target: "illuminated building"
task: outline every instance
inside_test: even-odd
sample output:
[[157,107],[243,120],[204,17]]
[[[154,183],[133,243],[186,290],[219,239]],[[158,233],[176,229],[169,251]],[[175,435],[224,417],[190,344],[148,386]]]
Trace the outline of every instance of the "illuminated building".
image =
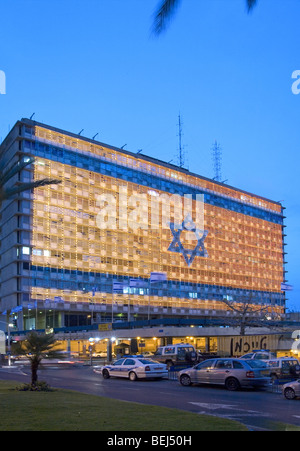
[[[253,304],[268,306],[269,311],[284,314],[285,295],[280,286],[285,281],[283,208],[281,204],[198,175],[187,170],[144,155],[129,152],[62,130],[26,119],[18,121],[1,145],[1,158],[9,163],[30,155],[35,157],[35,163],[23,170],[21,176],[22,181],[49,177],[61,179],[61,184],[41,187],[4,203],[2,207],[1,298],[0,311],[18,312],[19,329],[82,325],[92,322],[104,322],[177,316],[190,317],[230,315],[224,299],[238,302],[249,299]],[[156,273],[166,276],[166,280],[151,282]]]

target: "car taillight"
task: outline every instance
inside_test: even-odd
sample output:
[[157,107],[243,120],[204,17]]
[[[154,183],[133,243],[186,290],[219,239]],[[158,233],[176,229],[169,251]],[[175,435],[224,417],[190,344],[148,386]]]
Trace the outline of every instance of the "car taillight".
[[246,377],[253,378],[255,377],[255,375],[253,371],[247,371],[246,373]]
[[145,369],[145,371],[150,371],[151,370],[149,366],[146,366]]

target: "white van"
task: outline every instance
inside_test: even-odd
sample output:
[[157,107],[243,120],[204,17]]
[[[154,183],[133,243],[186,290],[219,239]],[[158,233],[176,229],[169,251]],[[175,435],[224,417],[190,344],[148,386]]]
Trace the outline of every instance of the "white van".
[[197,359],[197,353],[193,345],[187,344],[177,344],[175,345],[170,345],[158,347],[154,354],[153,359],[162,363],[164,363],[169,367],[182,363],[184,364],[187,363],[191,364],[196,363]]

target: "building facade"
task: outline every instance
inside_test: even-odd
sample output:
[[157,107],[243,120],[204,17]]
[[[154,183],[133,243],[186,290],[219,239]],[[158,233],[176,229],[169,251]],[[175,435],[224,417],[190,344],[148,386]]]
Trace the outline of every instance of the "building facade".
[[187,170],[150,157],[125,151],[96,141],[27,119],[22,119],[16,123],[0,147],[0,158],[8,165],[33,155],[36,161],[7,183],[12,184],[45,178],[60,179],[61,183],[41,187],[3,202],[2,207],[1,248],[1,311],[14,316],[20,330],[34,328],[46,328],[128,320],[178,316],[187,317],[232,315],[224,300],[239,303],[248,301],[257,306],[265,306],[270,313],[283,314],[285,307],[285,294],[281,288],[285,280],[284,257],[284,216],[281,204],[198,175]]

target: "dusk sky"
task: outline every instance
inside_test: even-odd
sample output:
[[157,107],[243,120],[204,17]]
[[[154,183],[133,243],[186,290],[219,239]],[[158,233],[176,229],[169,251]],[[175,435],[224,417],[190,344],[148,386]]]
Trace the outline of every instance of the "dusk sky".
[[143,154],[178,164],[178,115],[181,115],[186,168],[206,177],[214,177],[211,147],[216,139],[222,149],[222,178],[230,185],[282,203],[286,207],[287,279],[294,289],[287,293],[289,310],[300,311],[299,255],[300,241],[300,202],[299,197],[300,165],[300,94],[292,92],[292,72],[300,70],[300,0],[259,0],[251,15],[246,12],[245,0],[183,0],[165,33],[156,38],[151,32],[153,14],[160,0],[14,0],[9,2],[0,0],[0,69],[6,75],[6,94],[0,94],[0,140],[2,141],[17,120],[34,115],[35,120],[75,133],[84,129],[82,136],[92,138],[96,133],[99,141],[134,152],[142,149]]

